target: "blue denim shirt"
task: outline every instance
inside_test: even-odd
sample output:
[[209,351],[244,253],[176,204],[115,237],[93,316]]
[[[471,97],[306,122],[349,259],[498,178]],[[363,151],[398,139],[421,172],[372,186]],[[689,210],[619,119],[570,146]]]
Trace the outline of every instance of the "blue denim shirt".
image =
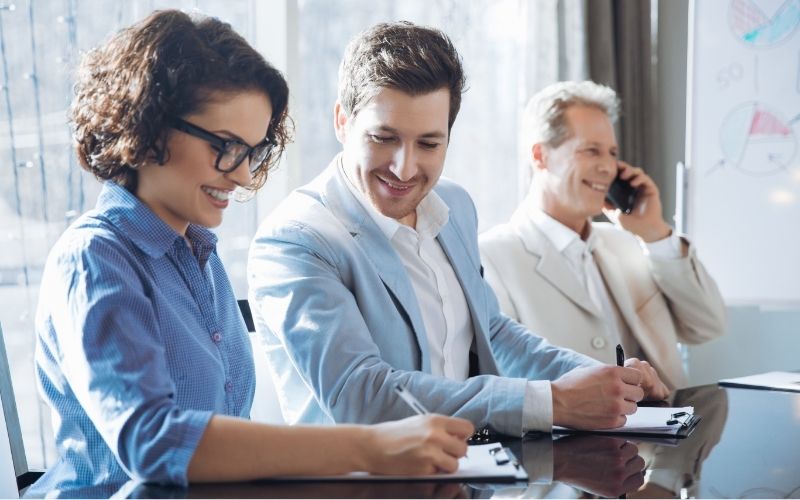
[[51,408],[59,461],[29,490],[28,495],[67,495],[84,487],[132,479],[186,485],[188,464],[213,413],[248,418],[255,388],[254,367],[248,335],[224,268],[216,252],[216,237],[208,230],[191,224],[186,232],[192,246],[122,186],[107,181],[98,199],[97,206],[76,220],[61,237],[51,251],[44,270],[36,320],[37,346],[35,360],[40,393]]

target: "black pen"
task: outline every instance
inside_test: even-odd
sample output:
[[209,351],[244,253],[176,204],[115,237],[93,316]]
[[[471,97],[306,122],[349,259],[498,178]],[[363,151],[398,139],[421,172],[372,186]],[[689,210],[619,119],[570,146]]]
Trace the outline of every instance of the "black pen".
[[[620,344],[616,344],[616,356],[617,366],[622,367],[624,366],[625,357],[623,348]],[[626,494],[622,493],[618,498],[622,499],[626,499]]]

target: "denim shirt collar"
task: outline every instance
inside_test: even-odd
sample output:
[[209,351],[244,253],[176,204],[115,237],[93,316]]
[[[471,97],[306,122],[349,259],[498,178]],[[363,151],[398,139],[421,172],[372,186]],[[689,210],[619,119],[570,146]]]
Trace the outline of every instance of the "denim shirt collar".
[[[105,213],[106,217],[142,251],[152,258],[157,258],[162,256],[175,246],[177,240],[184,245],[183,237],[159,217],[133,194],[123,187],[112,181],[106,181],[98,198],[96,207],[98,211]],[[194,252],[202,266],[216,246],[217,236],[206,228],[193,224],[189,224],[186,235],[194,248]]]

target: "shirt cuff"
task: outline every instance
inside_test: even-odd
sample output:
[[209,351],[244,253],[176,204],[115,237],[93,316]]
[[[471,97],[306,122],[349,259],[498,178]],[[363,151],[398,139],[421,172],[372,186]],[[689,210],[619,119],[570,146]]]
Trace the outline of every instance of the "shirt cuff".
[[543,484],[549,484],[553,482],[554,470],[554,463],[553,440],[551,436],[545,436],[539,439],[523,442],[523,460],[525,469],[529,476],[528,483]]
[[171,482],[184,487],[188,485],[188,468],[201,439],[213,415],[211,411],[186,411],[187,421],[176,441],[171,449],[171,457],[169,461],[169,467]]
[[686,487],[688,482],[686,476],[683,472],[670,469],[653,469],[649,476],[648,481],[653,483],[674,493],[674,494],[678,494],[682,488]]
[[523,406],[523,433],[531,431],[551,432],[553,424],[552,394],[550,381],[528,381],[525,390]]
[[[662,259],[668,259],[675,260],[683,257],[682,248],[684,237],[673,231],[669,236],[660,240],[651,243],[641,242],[643,250],[646,256]],[[690,243],[686,240],[687,245]]]

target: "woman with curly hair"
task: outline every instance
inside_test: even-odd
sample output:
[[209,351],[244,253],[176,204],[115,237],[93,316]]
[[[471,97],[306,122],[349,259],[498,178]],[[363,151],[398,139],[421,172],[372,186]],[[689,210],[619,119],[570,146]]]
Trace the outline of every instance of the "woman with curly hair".
[[27,493],[89,496],[92,487],[134,480],[184,485],[193,481],[232,481],[284,475],[329,474],[363,471],[380,474],[452,471],[466,451],[465,439],[474,430],[468,421],[431,415],[371,426],[289,427],[247,421],[255,389],[254,366],[248,336],[227,277],[216,251],[216,236],[206,228],[218,226],[235,189],[259,189],[289,140],[288,91],[284,78],[226,24],[212,18],[194,18],[178,11],[161,11],[124,30],[84,57],[79,71],[71,113],[77,151],[82,166],[104,182],[96,207],[76,220],[53,247],[45,266],[36,321],[37,338],[36,367],[41,395],[52,408],[59,460]]

